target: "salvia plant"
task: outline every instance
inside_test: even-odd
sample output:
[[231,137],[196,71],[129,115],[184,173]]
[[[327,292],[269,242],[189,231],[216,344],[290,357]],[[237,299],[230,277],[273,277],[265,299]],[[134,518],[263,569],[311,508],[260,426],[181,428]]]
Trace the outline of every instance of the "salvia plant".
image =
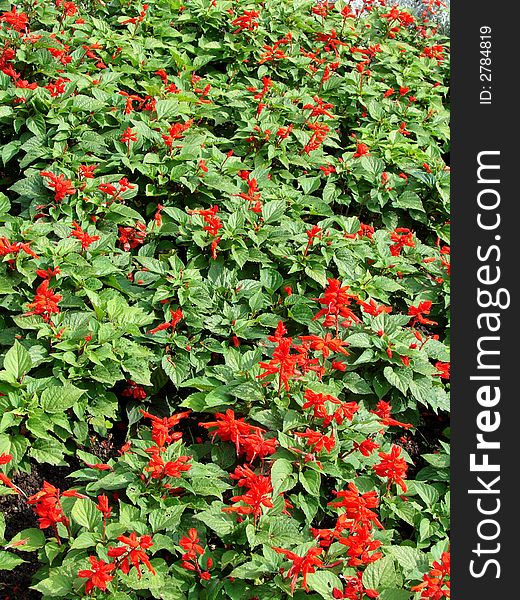
[[0,520],[0,584],[16,597],[193,600],[344,599],[415,600],[449,598],[449,210],[449,45],[431,18],[441,3],[428,1],[417,15],[383,0],[356,3],[303,0],[151,0],[146,4],[126,1],[0,0],[0,350],[0,504],[6,516]]

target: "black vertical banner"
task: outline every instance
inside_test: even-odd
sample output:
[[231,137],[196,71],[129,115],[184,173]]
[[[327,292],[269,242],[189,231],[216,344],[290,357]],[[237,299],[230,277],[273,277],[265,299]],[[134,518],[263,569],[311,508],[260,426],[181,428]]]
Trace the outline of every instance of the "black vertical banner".
[[515,59],[520,11],[519,2],[453,1],[451,7],[452,75],[452,354],[452,600],[508,599],[520,597],[517,584],[518,568],[513,567],[520,528],[516,514],[519,471],[516,467],[520,437],[517,426],[520,416],[518,343],[520,323],[516,315],[519,293],[513,285],[520,275],[518,266],[520,201],[517,182],[520,178],[519,143],[520,118],[516,96],[518,69]]

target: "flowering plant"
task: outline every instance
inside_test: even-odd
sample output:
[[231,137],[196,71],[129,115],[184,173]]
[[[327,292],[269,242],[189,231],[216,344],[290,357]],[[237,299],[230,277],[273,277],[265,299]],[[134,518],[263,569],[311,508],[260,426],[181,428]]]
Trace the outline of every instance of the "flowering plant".
[[[147,3],[46,0],[16,5],[0,0],[0,158],[5,168],[0,177],[0,343],[3,360],[0,372],[0,501],[7,515],[0,569],[22,571],[26,555],[38,562],[31,589],[45,598],[183,599],[326,598],[402,600],[449,597],[449,428],[449,222],[448,45],[431,22],[381,0],[366,0],[355,9],[349,2],[209,0],[151,0]],[[20,530],[8,518],[13,507],[27,512],[30,526]]]

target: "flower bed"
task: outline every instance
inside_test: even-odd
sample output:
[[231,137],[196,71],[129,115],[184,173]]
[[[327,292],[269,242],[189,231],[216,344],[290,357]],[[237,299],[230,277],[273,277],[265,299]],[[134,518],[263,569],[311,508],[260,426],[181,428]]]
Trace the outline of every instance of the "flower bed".
[[449,179],[448,46],[432,25],[382,1],[365,1],[364,8],[307,1],[257,2],[217,0],[75,3],[49,0],[15,6],[0,2],[0,129],[3,170],[0,177],[0,277],[3,369],[0,373],[0,498],[7,524],[0,562],[3,588],[14,597],[210,599],[329,598],[400,600],[449,597],[449,337]]

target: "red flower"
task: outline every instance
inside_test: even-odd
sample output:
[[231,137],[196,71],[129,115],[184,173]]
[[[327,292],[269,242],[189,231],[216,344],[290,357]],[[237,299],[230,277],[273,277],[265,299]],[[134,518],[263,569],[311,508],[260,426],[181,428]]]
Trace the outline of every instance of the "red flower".
[[297,580],[301,573],[303,577],[302,588],[308,592],[307,579],[308,574],[315,572],[317,566],[319,568],[323,567],[323,562],[317,558],[323,551],[323,549],[315,547],[308,550],[305,556],[301,557],[290,551],[282,548],[273,548],[277,553],[286,555],[284,556],[293,563],[287,574],[291,579],[291,593],[293,594],[296,586]]
[[425,318],[425,315],[429,315],[432,305],[432,301],[424,301],[419,303],[417,307],[413,306],[409,307],[408,313],[412,318],[410,324],[413,327],[417,322],[425,325],[437,325],[437,323],[429,319]]
[[146,226],[142,223],[137,223],[135,227],[119,227],[119,241],[125,251],[128,251],[144,243],[146,236]]
[[44,322],[49,322],[51,315],[61,313],[57,303],[62,300],[62,296],[58,294],[54,294],[54,291],[49,286],[49,281],[45,279],[39,286],[36,291],[35,297],[33,302],[27,304],[27,307],[32,310],[24,315],[26,316],[35,315],[42,315]]
[[177,432],[170,432],[181,420],[190,414],[189,410],[166,417],[162,418],[151,414],[141,409],[140,410],[144,417],[150,419],[152,422],[152,438],[158,447],[162,447],[181,438],[183,433]]
[[58,176],[51,172],[47,171],[43,171],[39,174],[48,180],[46,184],[56,192],[54,198],[56,202],[62,201],[66,196],[75,194],[76,190],[73,186],[71,181],[65,178],[63,174]]
[[362,156],[368,155],[369,153],[369,148],[366,144],[362,143],[357,143],[356,146],[356,151],[353,156],[353,158],[359,158]]
[[240,451],[240,443],[242,435],[248,435],[251,431],[251,426],[245,422],[243,418],[236,419],[233,410],[227,409],[225,413],[215,413],[216,420],[211,422],[201,423],[200,426],[208,429],[214,427],[218,428],[213,433],[213,440],[216,435],[223,441],[230,441],[235,444],[237,452],[238,454]]
[[4,465],[9,463],[12,459],[12,455],[7,453],[4,453],[0,454],[0,465]]
[[441,562],[434,561],[432,568],[428,574],[423,575],[423,583],[411,588],[411,592],[421,592],[420,600],[442,600],[442,598],[450,598],[450,583],[449,579],[450,573],[450,552],[444,552],[441,557]]
[[65,515],[61,506],[60,499],[60,492],[57,488],[45,481],[44,480],[42,489],[28,498],[27,503],[34,506],[34,510],[38,516],[39,525],[40,529],[45,529],[49,527],[54,527],[58,540],[57,524],[62,523],[68,527],[69,521]]
[[397,228],[391,233],[390,240],[395,243],[390,246],[390,251],[393,256],[399,256],[402,248],[405,246],[410,247],[415,247],[415,242],[413,239],[413,233],[409,229],[405,228]]
[[117,538],[117,541],[121,542],[124,546],[113,547],[109,547],[107,553],[109,557],[116,558],[115,564],[124,574],[128,574],[132,566],[136,568],[139,578],[141,577],[140,563],[144,564],[151,573],[155,575],[155,570],[151,564],[145,551],[153,546],[152,536],[148,535],[143,535],[139,539],[134,531],[128,536],[122,535]]
[[73,230],[70,235],[80,240],[81,244],[82,250],[88,249],[90,245],[94,242],[99,240],[101,238],[98,236],[91,236],[87,233],[82,230],[78,223],[74,222],[73,223],[74,230]]
[[393,308],[383,305],[379,305],[371,298],[368,303],[358,299],[357,302],[362,308],[363,312],[369,314],[374,317],[382,313],[391,313]]
[[343,599],[346,600],[358,600],[366,596],[371,599],[375,599],[379,597],[379,593],[375,590],[365,588],[362,582],[362,573],[358,572],[355,576],[345,576],[346,586],[343,591],[339,590],[338,588],[334,588],[332,594],[333,598],[337,600]]
[[371,455],[373,451],[381,447],[371,439],[367,439],[359,444],[356,442],[354,442],[354,448],[360,451],[363,456],[367,457]]
[[138,138],[137,137],[137,136],[129,126],[123,133],[121,137],[121,142],[130,146],[130,142],[136,142]]
[[313,133],[309,141],[304,148],[304,152],[308,154],[313,151],[317,150],[325,140],[328,133],[330,129],[327,124],[313,123],[307,123],[307,127],[313,131]]
[[388,403],[381,399],[377,404],[376,411],[369,411],[381,418],[381,423],[386,426],[397,426],[409,429],[413,427],[413,425],[409,423],[403,423],[391,418],[391,414],[392,406]]
[[261,378],[274,374],[278,374],[278,391],[281,392],[282,384],[287,392],[290,389],[289,382],[291,378],[301,375],[297,368],[299,356],[291,353],[292,343],[292,338],[280,338],[277,346],[273,352],[273,358],[267,362],[260,362],[259,365],[265,372],[256,377]]
[[60,274],[60,270],[57,266],[53,269],[49,268],[46,270],[40,269],[36,270],[36,275],[42,278],[43,279],[51,279],[51,278],[56,276],[56,275]]
[[87,578],[85,589],[86,594],[91,594],[94,588],[96,588],[102,591],[106,591],[108,583],[113,580],[113,575],[108,574],[115,569],[115,563],[106,563],[105,561],[98,559],[94,556],[90,556],[89,559],[91,566],[90,570],[85,569],[78,572],[78,577],[83,578]]
[[404,459],[399,457],[402,450],[399,446],[393,445],[389,454],[380,451],[378,454],[381,460],[379,464],[375,465],[373,468],[378,476],[388,478],[388,487],[392,483],[396,483],[402,488],[403,492],[407,492],[407,487],[404,481],[408,467]]
[[252,31],[259,26],[257,20],[260,15],[260,11],[245,11],[242,15],[236,18],[232,21],[232,25],[239,27],[233,32],[235,34],[244,31]]
[[329,454],[335,446],[335,442],[334,435],[327,436],[320,433],[307,428],[304,433],[295,432],[295,436],[306,439],[309,446],[314,446],[314,451],[319,452],[325,448]]
[[182,309],[178,308],[174,311],[170,307],[170,313],[172,318],[171,321],[165,322],[150,330],[147,333],[155,334],[159,331],[163,331],[171,328],[173,333],[177,324],[182,320],[183,316]]
[[121,396],[134,398],[136,400],[143,400],[147,398],[147,394],[143,387],[137,384],[133,380],[128,380],[127,385],[121,392]]
[[337,496],[340,500],[327,503],[331,506],[337,508],[341,507],[345,509],[345,514],[348,519],[352,519],[356,524],[360,523],[366,526],[371,526],[374,522],[380,529],[384,529],[378,518],[376,513],[372,509],[377,508],[379,504],[378,496],[376,491],[372,491],[364,493],[360,493],[354,483],[350,482],[348,485],[348,490],[342,491],[333,491],[333,494]]
[[350,355],[345,348],[345,347],[349,345],[348,343],[339,338],[333,338],[332,334],[329,332],[322,338],[318,336],[314,335],[300,336],[300,340],[310,342],[310,348],[313,350],[321,351],[323,358],[327,358],[331,352],[336,353],[340,353],[346,356]]
[[440,373],[436,374],[438,376],[445,379],[450,379],[450,363],[443,362],[437,361],[434,366],[439,372]]
[[[252,479],[243,480],[244,486],[249,488],[245,494],[232,497],[231,500],[234,503],[242,502],[242,505],[227,507],[221,509],[225,512],[235,512],[241,515],[253,514],[255,523],[257,519],[262,513],[262,506],[270,509],[274,507],[271,496],[272,490],[272,486],[270,478],[262,475],[257,475]],[[242,483],[239,480],[239,485]]]
[[306,248],[305,248],[303,256],[307,256],[307,254],[313,243],[314,238],[318,237],[322,237],[319,235],[322,231],[322,229],[316,225],[313,225],[311,229],[307,230],[306,233],[308,240]]
[[11,480],[8,476],[1,472],[0,473],[0,482],[1,482],[8,487],[13,490],[16,494],[20,494],[20,490],[17,487]]
[[280,127],[277,131],[276,135],[282,140],[286,139],[290,134],[295,126],[292,124],[288,125],[290,126],[284,127]]
[[109,505],[108,501],[108,497],[105,495],[100,495],[97,497],[98,501],[96,507],[102,514],[104,519],[106,519],[110,517],[112,513],[111,512],[111,508]]
[[188,537],[182,537],[179,542],[179,544],[186,552],[186,556],[192,557],[196,557],[197,554],[200,555],[204,554],[204,549],[197,543],[200,541],[198,535],[196,528],[191,528],[188,532]]
[[0,16],[0,22],[4,22],[10,25],[12,29],[17,31],[21,31],[27,28],[28,21],[28,17],[26,13],[17,13],[17,7],[14,5],[11,11],[4,11]]
[[325,102],[317,96],[314,96],[314,102],[317,104],[307,104],[303,106],[303,110],[311,110],[311,112],[307,118],[317,117],[322,115],[331,118],[335,117],[328,111],[334,106],[330,103]]
[[175,140],[181,140],[184,136],[184,132],[188,130],[192,126],[193,120],[191,119],[184,123],[175,123],[169,126],[168,134],[163,134],[162,137],[167,147],[171,149]]
[[191,470],[192,465],[187,462],[192,458],[187,456],[180,456],[176,461],[169,461],[165,463],[157,450],[159,447],[154,447],[146,450],[154,453],[153,454],[148,465],[144,470],[150,473],[152,479],[162,479],[166,476],[176,478],[180,478],[182,473]]
[[347,293],[348,286],[342,286],[338,279],[329,279],[327,287],[322,297],[318,299],[318,302],[326,307],[320,310],[313,318],[313,320],[318,319],[325,314],[324,326],[330,326],[334,324],[338,327],[338,318],[341,316],[357,323],[361,321],[352,311],[349,307],[350,302],[355,296]]
[[[209,571],[202,571],[202,570],[198,562],[198,556],[202,556],[204,553],[204,549],[199,544],[200,539],[199,539],[197,530],[195,528],[191,528],[188,532],[188,537],[185,536],[180,539],[179,544],[186,552],[181,557],[183,561],[181,564],[182,567],[190,571],[197,571],[198,575],[204,580],[210,580],[210,575]],[[208,558],[207,563],[208,570],[212,565],[212,560]]]

